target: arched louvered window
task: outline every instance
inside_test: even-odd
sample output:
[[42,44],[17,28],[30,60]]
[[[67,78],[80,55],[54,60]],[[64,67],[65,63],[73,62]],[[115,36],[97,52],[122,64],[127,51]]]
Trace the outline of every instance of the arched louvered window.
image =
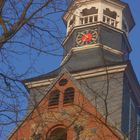
[[56,90],[52,92],[49,97],[48,106],[54,106],[59,104],[59,99],[60,91],[58,90]]
[[65,128],[56,128],[56,129],[52,131],[50,135],[46,140],[67,140],[67,132]]
[[64,104],[69,103],[73,103],[74,99],[74,93],[75,91],[73,87],[71,87],[67,88],[64,92],[64,101],[63,102]]

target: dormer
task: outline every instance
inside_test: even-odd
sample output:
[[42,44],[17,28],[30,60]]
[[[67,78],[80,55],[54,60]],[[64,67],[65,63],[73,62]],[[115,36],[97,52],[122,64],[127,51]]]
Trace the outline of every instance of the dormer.
[[73,0],[69,6],[68,10],[65,13],[63,17],[65,23],[67,27],[67,35],[73,29],[80,26],[81,27],[85,26],[86,25],[93,24],[102,23],[110,27],[122,30],[123,30],[127,35],[132,28],[133,28],[134,24],[134,20],[132,16],[131,12],[128,5],[126,3],[122,2],[119,0]]

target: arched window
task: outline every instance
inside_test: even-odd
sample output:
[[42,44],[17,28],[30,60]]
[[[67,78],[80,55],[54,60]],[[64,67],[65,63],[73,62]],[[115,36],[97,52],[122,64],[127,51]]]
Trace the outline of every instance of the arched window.
[[45,139],[47,140],[67,140],[67,132],[65,128],[56,128],[56,129],[52,131],[50,135]]
[[60,104],[59,103],[59,99],[60,91],[58,90],[56,90],[52,92],[49,96],[48,106],[52,106]]
[[63,102],[64,104],[69,103],[73,103],[74,99],[74,93],[75,91],[73,87],[71,87],[67,88],[64,92],[64,101]]
[[86,16],[96,14],[98,13],[98,9],[95,8],[97,7],[93,7],[89,9],[86,8],[82,10],[81,14],[82,16]]
[[109,8],[105,8],[107,9],[103,10],[103,22],[114,27],[117,27],[118,23],[117,18],[116,20],[117,16],[117,13],[115,11],[111,11]]
[[75,18],[76,18],[74,15],[73,17],[70,21],[69,26],[73,26],[75,22]]
[[89,9],[86,9],[88,8],[83,9],[81,13],[80,24],[83,25],[97,22],[98,20],[98,9],[95,8],[97,7],[93,7]]
[[116,19],[117,15],[118,14],[114,11],[112,11],[108,8],[107,7],[104,11],[103,9],[103,14],[110,17],[114,19]]

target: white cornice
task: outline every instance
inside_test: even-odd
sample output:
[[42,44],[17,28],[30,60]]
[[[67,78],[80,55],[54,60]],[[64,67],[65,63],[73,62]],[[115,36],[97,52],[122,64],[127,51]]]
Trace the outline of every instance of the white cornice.
[[81,51],[93,48],[97,48],[100,47],[96,44],[92,44],[94,45],[87,45],[80,47],[75,47],[71,48],[71,50],[69,52],[62,61],[61,64],[62,66],[66,61],[67,63],[67,61],[71,56],[73,52]]
[[117,55],[121,56],[124,54],[122,52],[115,49],[112,49],[111,47],[104,45],[98,43],[98,44],[87,45],[79,47],[73,47],[65,57],[62,61],[61,64],[62,66],[66,61],[67,63],[67,61],[71,56],[73,52],[83,51],[88,49],[99,48],[103,48],[103,49],[108,51]]
[[[76,79],[81,79],[88,78],[96,76],[104,75],[108,73],[108,74],[120,72],[125,71],[127,65],[119,65],[117,66],[110,66],[101,68],[93,69],[95,70],[90,70],[86,71],[73,74],[71,75]],[[52,79],[47,79],[41,80],[30,82],[26,82],[25,84],[29,89],[42,86],[47,86],[51,84],[54,79],[57,79],[55,78],[50,78]]]

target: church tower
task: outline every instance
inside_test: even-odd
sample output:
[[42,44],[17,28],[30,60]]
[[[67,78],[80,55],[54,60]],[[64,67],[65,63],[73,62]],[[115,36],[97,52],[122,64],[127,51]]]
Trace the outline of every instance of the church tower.
[[[127,4],[120,0],[70,0],[68,8],[63,16],[63,20],[66,26],[66,37],[64,38],[63,45],[64,53],[60,68],[47,74],[28,79],[23,81],[30,94],[30,99],[29,106],[30,110],[34,109],[43,104],[46,97],[47,109],[55,109],[61,111],[60,115],[65,116],[68,112],[62,112],[61,108],[73,106],[77,100],[81,103],[81,98],[84,96],[87,105],[91,112],[95,109],[100,115],[100,119],[107,123],[110,129],[107,128],[103,130],[108,136],[110,135],[110,140],[128,139],[129,140],[140,140],[140,86],[132,67],[129,57],[132,49],[128,39],[129,32],[131,31],[135,24],[134,20],[129,7]],[[52,132],[54,135],[62,130],[65,132],[64,140],[73,140],[75,135],[76,140],[86,140],[81,136],[85,134],[85,129],[94,131],[94,135],[92,138],[89,134],[87,138],[100,140],[95,133],[100,135],[101,131],[98,126],[93,125],[98,121],[94,119],[94,124],[89,118],[85,118],[89,121],[87,126],[82,123],[84,122],[74,125],[69,131],[64,130],[64,127],[57,130],[46,130],[46,131]],[[8,139],[11,140],[18,131],[17,131]],[[111,129],[115,134],[115,138],[110,133]],[[73,129],[79,132],[76,133],[72,133]],[[51,92],[53,88],[58,88],[55,91]],[[119,132],[120,138],[116,138]],[[82,116],[80,113],[80,120],[83,117]],[[61,123],[56,123],[55,127]],[[64,122],[63,118],[60,122]],[[40,136],[43,135],[41,131]],[[49,114],[48,110],[45,111]]]
[[72,1],[68,9],[65,13],[63,17],[65,23],[67,27],[67,35],[63,43],[64,51],[64,58],[62,62],[62,65],[66,63],[66,67],[75,71],[94,68],[97,67],[115,64],[125,62],[129,60],[129,54],[131,51],[131,47],[128,41],[128,34],[134,26],[134,21],[130,10],[128,4],[124,3],[119,0],[76,0]]

